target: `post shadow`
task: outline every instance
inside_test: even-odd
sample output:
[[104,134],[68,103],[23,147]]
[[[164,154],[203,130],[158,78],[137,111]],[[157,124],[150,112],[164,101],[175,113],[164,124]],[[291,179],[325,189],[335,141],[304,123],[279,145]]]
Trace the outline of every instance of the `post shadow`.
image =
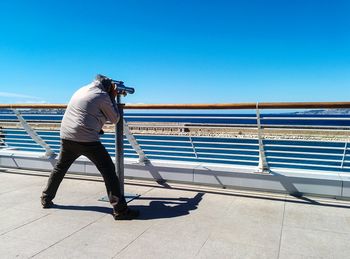
[[148,161],[146,165],[149,170],[150,173],[153,178],[157,183],[166,188],[172,189],[171,188],[171,186],[166,183],[166,182],[159,172],[159,170],[153,165],[151,161]]
[[[130,205],[130,208],[136,209],[140,211],[140,216],[136,220],[149,220],[156,219],[173,218],[188,215],[191,211],[196,210],[204,195],[202,192],[198,192],[193,198],[186,198],[182,197],[176,198],[169,198],[147,197],[141,197],[137,199],[144,200],[151,200],[149,205]],[[56,209],[69,210],[92,211],[107,214],[112,214],[112,207],[96,206],[91,206],[69,205],[62,205],[56,204],[52,207]]]
[[270,174],[276,176],[287,193],[292,196],[296,198],[301,198],[303,197],[303,193],[298,190],[294,184],[291,177],[286,177],[285,175],[277,173],[277,172],[270,170]]

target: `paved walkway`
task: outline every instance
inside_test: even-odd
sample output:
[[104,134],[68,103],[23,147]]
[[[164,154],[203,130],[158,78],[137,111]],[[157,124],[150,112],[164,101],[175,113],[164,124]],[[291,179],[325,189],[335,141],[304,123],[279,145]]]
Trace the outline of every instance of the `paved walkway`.
[[46,210],[40,208],[39,196],[47,180],[47,177],[0,172],[0,258],[149,258],[299,258],[350,258],[350,202],[333,201],[307,198],[300,200],[288,196],[248,192],[242,192],[173,184],[167,188],[148,182],[130,181],[126,185],[126,192],[142,194],[141,198],[130,202],[131,206],[138,208],[141,212],[141,218],[137,220],[120,222],[113,220],[109,203],[97,201],[105,195],[103,182],[98,178],[94,181],[88,180],[64,179],[56,199],[57,207]]

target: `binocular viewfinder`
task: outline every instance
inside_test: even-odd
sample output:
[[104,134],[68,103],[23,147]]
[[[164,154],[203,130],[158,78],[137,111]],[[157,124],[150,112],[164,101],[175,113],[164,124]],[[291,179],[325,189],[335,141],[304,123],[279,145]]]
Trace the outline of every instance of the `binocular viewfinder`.
[[115,80],[112,79],[112,83],[114,83],[116,87],[117,93],[120,94],[125,94],[123,95],[129,94],[133,94],[135,91],[135,89],[131,87],[127,87],[125,86],[123,81],[119,81]]
[[108,92],[111,90],[112,84],[114,84],[118,95],[123,95],[132,94],[135,92],[134,88],[128,87],[125,86],[123,81],[117,81],[100,74],[97,74],[96,76],[96,80],[98,80],[105,88]]

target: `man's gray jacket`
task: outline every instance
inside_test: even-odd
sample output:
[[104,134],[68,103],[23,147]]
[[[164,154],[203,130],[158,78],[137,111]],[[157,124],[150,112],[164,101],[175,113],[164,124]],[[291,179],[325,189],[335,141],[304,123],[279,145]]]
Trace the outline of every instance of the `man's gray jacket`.
[[95,81],[90,84],[81,88],[74,93],[68,105],[62,120],[60,134],[61,139],[70,140],[80,142],[92,142],[99,141],[99,133],[103,126],[107,120],[114,124],[118,122],[119,118],[118,110],[114,100],[111,99],[109,93],[107,93],[102,84],[98,81]]

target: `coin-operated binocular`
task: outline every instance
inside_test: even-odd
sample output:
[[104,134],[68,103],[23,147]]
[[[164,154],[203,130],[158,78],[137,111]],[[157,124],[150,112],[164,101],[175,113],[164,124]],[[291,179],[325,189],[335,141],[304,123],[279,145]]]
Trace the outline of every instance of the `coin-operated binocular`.
[[100,82],[108,93],[112,93],[112,91],[116,90],[117,92],[117,96],[115,97],[120,97],[121,95],[125,96],[128,94],[132,94],[136,91],[135,90],[134,88],[125,86],[123,81],[115,80],[106,76],[99,74],[96,76],[96,80]]
[[120,95],[126,96],[128,94],[132,94],[136,91],[135,90],[134,88],[125,86],[123,81],[119,81],[115,80],[112,79],[112,82],[115,86],[116,91],[117,89],[117,94]]

